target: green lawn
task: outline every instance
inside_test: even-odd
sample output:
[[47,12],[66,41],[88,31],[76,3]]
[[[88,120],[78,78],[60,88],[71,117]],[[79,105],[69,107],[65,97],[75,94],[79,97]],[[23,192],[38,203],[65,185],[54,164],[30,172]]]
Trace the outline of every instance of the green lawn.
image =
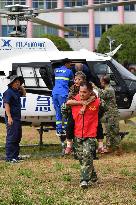
[[[99,182],[94,184],[86,190],[82,190],[79,186],[80,167],[78,161],[74,160],[72,156],[68,157],[63,157],[59,156],[60,151],[59,141],[54,132],[44,133],[43,139],[45,144],[58,144],[58,146],[45,146],[39,150],[39,147],[21,148],[21,154],[29,154],[31,157],[17,164],[13,164],[5,163],[3,159],[0,162],[0,205],[44,205],[48,204],[53,205],[113,205],[136,205],[136,127],[129,126],[121,122],[120,127],[121,131],[129,131],[129,133],[122,141],[123,153],[120,157],[112,154],[99,156],[99,160],[94,161],[95,166],[99,177]],[[22,144],[34,144],[39,142],[38,133],[33,127],[23,127],[23,135]],[[1,124],[0,145],[4,145],[5,137],[5,126]],[[45,157],[45,155],[50,153],[57,153],[58,156],[53,156]],[[1,156],[4,157],[4,149],[1,147],[0,152]],[[136,117],[132,120],[136,121]]]

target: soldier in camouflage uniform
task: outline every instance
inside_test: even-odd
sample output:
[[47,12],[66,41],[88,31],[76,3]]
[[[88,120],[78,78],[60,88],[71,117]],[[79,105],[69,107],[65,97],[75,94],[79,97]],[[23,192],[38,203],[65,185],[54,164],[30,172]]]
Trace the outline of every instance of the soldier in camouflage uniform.
[[81,167],[81,175],[80,186],[83,188],[87,188],[89,183],[90,182],[94,182],[97,180],[97,176],[93,165],[93,153],[95,149],[95,139],[97,134],[98,118],[98,113],[100,102],[99,98],[95,97],[95,99],[86,106],[85,112],[81,113],[80,111],[82,107],[81,102],[86,102],[90,97],[91,95],[93,98],[94,94],[92,84],[88,83],[84,83],[80,85],[79,95],[78,93],[73,100],[69,100],[67,101],[67,105],[71,106],[72,110],[72,113],[75,124],[74,128],[74,132],[76,144],[76,151]]
[[111,150],[116,150],[119,146],[120,142],[119,129],[119,115],[117,107],[115,95],[115,91],[114,90],[110,84],[110,80],[109,76],[104,76],[100,78],[101,86],[104,88],[100,90],[99,91],[99,95],[101,100],[102,98],[105,102],[106,112],[105,112],[103,117],[103,121],[105,125],[106,139],[106,144],[107,148],[111,148]]

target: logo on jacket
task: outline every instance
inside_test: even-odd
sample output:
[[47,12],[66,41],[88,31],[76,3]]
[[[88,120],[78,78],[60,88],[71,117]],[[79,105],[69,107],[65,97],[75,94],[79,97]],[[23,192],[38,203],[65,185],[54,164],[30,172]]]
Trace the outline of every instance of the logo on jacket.
[[96,110],[96,106],[89,106],[89,110],[95,111]]

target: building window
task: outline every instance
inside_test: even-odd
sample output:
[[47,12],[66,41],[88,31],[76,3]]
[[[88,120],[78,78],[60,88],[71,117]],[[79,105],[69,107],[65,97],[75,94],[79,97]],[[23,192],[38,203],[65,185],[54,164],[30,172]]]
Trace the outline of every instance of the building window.
[[33,0],[33,8],[44,9],[45,8],[46,9],[57,8],[57,0]]
[[39,37],[44,34],[45,34],[45,30],[44,26],[38,25],[33,25],[33,37]]
[[0,0],[0,9],[4,9],[6,5],[18,4],[25,5],[26,4],[26,0]]
[[135,7],[133,3],[132,5],[125,5],[124,8],[125,11],[135,11]]
[[8,25],[2,25],[2,36],[5,37],[9,36],[9,33],[13,31],[13,27],[15,26],[11,25],[7,26]]
[[101,35],[101,28],[99,24],[96,24],[95,27],[95,37],[100,37]]
[[67,7],[79,6],[88,5],[88,0],[64,0],[64,6]]
[[[97,9],[95,10],[97,11],[117,11],[117,6],[110,6],[112,7],[108,7]],[[105,3],[118,2],[118,0],[94,0],[94,4],[100,4]]]
[[[89,25],[87,24],[83,25],[79,24],[81,25],[65,25],[65,27],[67,27],[75,31],[77,31],[81,33],[80,38],[88,38],[89,36]],[[75,38],[75,34],[72,32],[65,32],[65,37],[68,38]]]
[[47,34],[57,35],[56,36],[58,35],[58,29],[49,27],[46,27]]
[[46,0],[45,3],[45,7],[46,9],[57,8],[57,0]]
[[47,34],[58,35],[58,30],[57,29],[45,26],[37,25],[33,25],[33,37],[39,37],[44,34]]
[[107,31],[107,30],[113,26],[114,25],[108,24],[109,25],[105,24],[103,24],[99,25],[101,24],[96,24],[95,27],[95,37],[101,37],[103,33]]

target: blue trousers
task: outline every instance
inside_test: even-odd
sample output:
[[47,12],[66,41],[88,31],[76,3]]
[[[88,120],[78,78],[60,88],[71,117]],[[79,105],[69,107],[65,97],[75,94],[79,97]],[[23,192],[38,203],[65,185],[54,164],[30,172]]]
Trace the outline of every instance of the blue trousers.
[[18,120],[13,119],[13,123],[12,125],[8,125],[7,121],[6,124],[6,128],[7,132],[6,141],[6,160],[18,159],[20,148],[19,144],[21,140],[22,134],[22,129],[21,122],[22,121]]
[[[67,96],[65,96],[63,97],[57,94],[55,94],[54,96],[53,94],[53,98],[52,96],[53,100],[54,108],[56,112],[56,128],[57,132],[59,132],[63,131],[62,122],[62,117],[61,108],[62,104],[66,102],[67,98]],[[65,118],[64,120],[64,128],[65,128],[67,124],[67,120]]]

